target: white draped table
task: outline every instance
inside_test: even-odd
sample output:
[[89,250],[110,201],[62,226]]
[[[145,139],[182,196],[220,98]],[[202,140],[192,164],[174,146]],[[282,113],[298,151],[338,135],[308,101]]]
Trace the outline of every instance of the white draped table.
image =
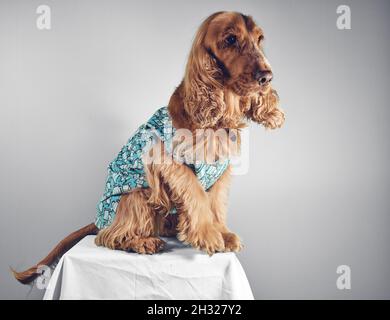
[[64,255],[60,260],[53,273],[43,299],[186,299],[253,299],[253,295],[245,273],[235,253],[217,253],[210,257],[205,253],[184,245],[174,238],[164,238],[167,243],[166,248],[163,252],[153,255],[141,255],[136,253],[113,250],[95,246],[94,241],[95,236],[87,236]]

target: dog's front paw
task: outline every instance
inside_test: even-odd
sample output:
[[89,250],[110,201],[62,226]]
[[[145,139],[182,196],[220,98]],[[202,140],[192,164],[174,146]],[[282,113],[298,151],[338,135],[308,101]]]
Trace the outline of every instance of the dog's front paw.
[[131,250],[141,254],[152,254],[156,253],[160,251],[164,248],[165,244],[165,241],[157,237],[145,237],[143,238],[139,238],[132,240],[128,250]]
[[211,255],[217,252],[221,252],[225,251],[225,243],[221,233],[212,225],[208,225],[201,228],[196,232],[192,234],[188,235],[179,235],[179,240],[181,240],[192,245],[193,247],[204,251]]
[[242,249],[242,245],[240,239],[235,233],[229,232],[223,232],[222,235],[224,241],[225,251],[227,252],[231,251],[233,252],[237,252],[241,250]]

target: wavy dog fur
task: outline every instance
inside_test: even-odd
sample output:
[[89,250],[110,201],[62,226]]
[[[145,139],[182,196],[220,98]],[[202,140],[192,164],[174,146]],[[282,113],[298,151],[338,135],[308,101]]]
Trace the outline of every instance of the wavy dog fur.
[[[188,129],[195,137],[197,129],[225,130],[230,133],[232,129],[237,129],[237,139],[240,140],[239,131],[249,119],[271,129],[280,128],[284,121],[284,114],[278,105],[279,100],[276,91],[271,87],[272,71],[262,49],[264,34],[251,17],[235,12],[217,12],[208,17],[200,26],[193,41],[183,79],[170,98],[168,109],[175,129]],[[176,236],[181,240],[209,253],[240,250],[242,246],[239,237],[226,227],[226,215],[231,171],[230,167],[209,190],[205,190],[189,167],[175,161],[161,161],[166,155],[161,141],[148,152],[152,160],[145,167],[149,187],[144,189],[135,189],[121,197],[113,223],[105,229],[99,231],[95,240],[96,244],[113,249],[126,250],[149,254],[155,253],[163,249],[164,242],[159,236]],[[98,231],[93,223],[67,237],[44,259],[40,263],[24,272],[14,272],[15,278],[24,284],[30,282],[37,276],[37,265],[51,263],[87,234],[94,234]],[[201,145],[193,149],[185,147],[186,152],[195,153],[197,148],[204,148],[208,144],[216,147],[218,159],[235,153],[229,144],[223,146],[217,135],[206,136]],[[177,210],[178,215],[167,215],[174,206]]]
[[39,274],[38,272],[39,266],[49,266],[56,261],[56,259],[62,255],[71,248],[78,242],[83,238],[88,235],[97,234],[98,230],[94,223],[92,223],[70,234],[59,243],[56,246],[47,256],[35,265],[28,269],[22,272],[17,272],[11,268],[11,271],[16,279],[23,284],[27,284],[33,281]]

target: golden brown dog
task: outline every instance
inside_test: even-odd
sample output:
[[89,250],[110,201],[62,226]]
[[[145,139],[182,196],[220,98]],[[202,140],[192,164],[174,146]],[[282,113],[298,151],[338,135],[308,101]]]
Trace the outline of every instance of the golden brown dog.
[[[278,97],[276,91],[271,87],[272,71],[262,49],[264,34],[251,17],[235,12],[218,12],[207,18],[199,28],[191,49],[183,81],[176,89],[169,102],[168,109],[175,129],[184,128],[194,132],[199,129],[227,130],[243,128],[248,119],[272,129],[280,127],[284,121],[284,114],[278,107]],[[114,220],[110,226],[99,231],[93,223],[66,237],[47,257],[35,266],[24,272],[14,274],[19,281],[27,283],[35,279],[38,265],[48,265],[87,234],[97,234],[96,244],[114,249],[131,250],[140,253],[155,253],[163,248],[164,242],[158,236],[176,236],[181,240],[209,253],[241,250],[240,238],[226,227],[225,219],[230,175],[230,167],[209,190],[205,191],[192,171],[188,166],[174,161],[151,161],[146,169],[148,188],[135,189],[121,197]],[[176,216],[166,214],[174,206],[178,210]],[[160,159],[165,155],[156,151],[154,157]],[[205,141],[209,144],[219,144],[218,140],[213,137],[214,141]],[[219,158],[226,156],[231,150],[223,155],[217,154]],[[216,149],[226,151],[229,147]]]

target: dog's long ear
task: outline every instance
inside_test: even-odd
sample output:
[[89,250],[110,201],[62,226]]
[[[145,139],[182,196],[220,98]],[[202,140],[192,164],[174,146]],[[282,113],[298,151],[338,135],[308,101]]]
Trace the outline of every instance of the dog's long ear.
[[279,98],[277,92],[272,88],[264,95],[259,94],[252,97],[250,104],[250,108],[247,113],[247,117],[251,120],[261,124],[268,128],[272,129],[279,128],[283,125],[285,118],[284,112],[279,108]]
[[213,17],[212,15],[201,25],[194,40],[189,56],[183,83],[184,87],[183,102],[185,110],[190,119],[197,128],[202,128],[213,127],[223,115],[226,107],[225,106],[221,80],[223,76],[223,72],[218,66],[216,59],[206,46],[204,42],[209,24]]

